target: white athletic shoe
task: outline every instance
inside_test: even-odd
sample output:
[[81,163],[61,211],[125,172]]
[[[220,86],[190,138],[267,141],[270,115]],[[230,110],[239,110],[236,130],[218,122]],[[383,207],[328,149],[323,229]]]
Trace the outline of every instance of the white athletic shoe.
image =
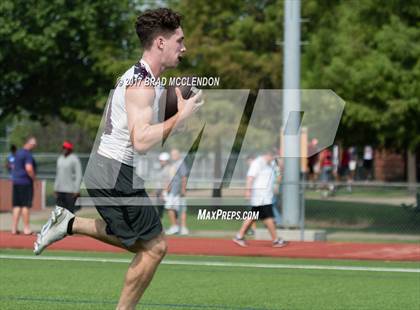
[[183,226],[182,228],[181,226],[180,235],[188,235],[189,233],[189,231],[187,227]]
[[172,235],[180,233],[179,232],[179,226],[175,225],[173,226],[171,226],[167,231],[166,229],[166,234],[168,235]]
[[244,238],[243,237],[241,238],[237,236],[236,236],[231,240],[235,243],[241,247],[246,247],[248,246]]
[[68,222],[76,216],[66,209],[58,206],[56,206],[52,212],[46,224],[42,227],[41,232],[37,235],[37,239],[34,245],[34,254],[37,255],[41,254],[43,250],[51,244],[55,242],[64,238],[67,234],[67,230]]
[[274,247],[278,248],[286,246],[288,243],[288,242],[280,238],[276,239],[276,240],[272,242],[272,247]]

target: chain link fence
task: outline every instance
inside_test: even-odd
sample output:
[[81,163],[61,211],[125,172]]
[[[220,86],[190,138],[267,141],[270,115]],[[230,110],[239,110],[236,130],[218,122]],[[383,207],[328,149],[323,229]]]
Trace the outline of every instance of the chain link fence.
[[[387,183],[360,181],[353,182],[300,182],[302,191],[300,224],[293,228],[300,236],[300,240],[308,232],[312,231],[319,232],[325,236],[325,240],[360,241],[420,242],[420,184]],[[245,158],[238,159],[239,172],[234,174],[232,181],[233,186],[222,190],[223,198],[212,198],[212,188],[199,189],[208,176],[214,169],[214,156],[197,156],[197,168],[190,177],[188,187],[189,218],[195,230],[205,229],[210,230],[227,230],[232,231],[238,228],[240,223],[225,222],[216,224],[198,222],[196,218],[199,208],[213,209],[220,208],[227,210],[246,210],[248,202],[244,198],[245,179],[247,167],[245,163]],[[54,186],[55,171],[58,154],[34,154],[37,164],[38,178],[45,180],[45,206],[50,207],[55,205]],[[154,154],[141,162],[142,172],[151,175],[158,169],[160,163],[156,160],[159,154]],[[285,229],[281,221],[282,216],[281,197],[277,197],[280,219],[277,225],[279,229]],[[89,159],[88,154],[79,154],[84,169]],[[8,178],[4,165],[2,165],[1,178]],[[4,164],[6,154],[1,154],[0,159]],[[214,180],[207,180],[209,186]],[[149,191],[152,196],[154,191]]]
[[305,189],[305,203],[304,207],[305,213],[305,229],[324,230],[328,240],[362,240],[381,241],[390,240],[408,242],[420,242],[420,188],[418,184],[361,182],[347,183],[336,182],[328,184],[318,183],[307,183],[303,185]]

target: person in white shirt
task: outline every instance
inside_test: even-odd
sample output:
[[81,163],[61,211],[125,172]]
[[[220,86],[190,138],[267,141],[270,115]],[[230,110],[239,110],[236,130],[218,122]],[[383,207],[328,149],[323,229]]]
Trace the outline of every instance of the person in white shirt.
[[372,180],[373,178],[373,150],[372,146],[368,145],[364,147],[363,160],[363,165],[365,172],[366,180]]
[[82,176],[82,170],[80,160],[73,152],[73,144],[68,141],[64,141],[63,146],[63,153],[57,158],[56,176],[54,185],[54,189],[56,198],[56,205],[63,207],[74,213],[76,211],[75,204],[76,200],[79,195]]
[[[248,171],[247,176],[246,193],[245,191],[246,198],[250,200],[253,212],[259,212],[259,219],[263,221],[271,236],[273,244],[273,247],[282,247],[286,245],[285,241],[277,237],[277,235],[272,206],[273,200],[273,186],[275,175],[275,170],[273,162],[274,158],[274,152],[269,149],[264,155],[260,156],[253,161]],[[243,225],[233,240],[237,244],[242,247],[246,247],[247,245],[244,238],[245,233],[255,220],[253,219],[249,219],[244,221]]]

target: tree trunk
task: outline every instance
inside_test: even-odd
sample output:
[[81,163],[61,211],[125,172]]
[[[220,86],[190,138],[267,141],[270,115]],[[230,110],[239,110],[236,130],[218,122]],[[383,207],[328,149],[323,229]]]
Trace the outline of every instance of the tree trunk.
[[409,184],[409,191],[411,192],[415,192],[416,190],[415,184],[417,180],[416,153],[413,152],[409,150],[407,150],[407,180]]

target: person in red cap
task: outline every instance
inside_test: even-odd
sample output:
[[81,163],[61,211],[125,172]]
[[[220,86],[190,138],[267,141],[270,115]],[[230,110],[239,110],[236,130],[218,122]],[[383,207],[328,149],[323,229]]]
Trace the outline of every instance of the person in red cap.
[[75,202],[79,194],[82,177],[82,172],[80,160],[73,152],[73,144],[68,141],[64,141],[62,147],[63,152],[59,157],[57,161],[56,176],[54,185],[54,189],[56,198],[56,205],[63,207],[74,213],[76,211]]

